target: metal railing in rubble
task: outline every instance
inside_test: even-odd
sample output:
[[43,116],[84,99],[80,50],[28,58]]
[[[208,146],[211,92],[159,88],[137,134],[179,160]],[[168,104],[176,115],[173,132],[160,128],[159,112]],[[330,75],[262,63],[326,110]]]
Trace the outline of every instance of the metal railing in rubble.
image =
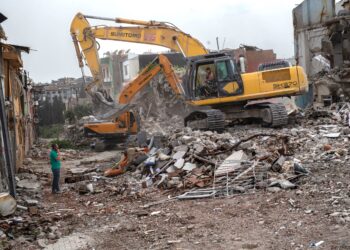
[[226,160],[221,162],[217,162],[215,168],[213,178],[213,184],[211,188],[194,189],[176,197],[179,199],[193,199],[204,198],[227,197],[231,197],[240,194],[244,193],[249,190],[253,190],[257,188],[264,187],[268,177],[268,167],[262,163],[258,161],[248,161],[230,160]]

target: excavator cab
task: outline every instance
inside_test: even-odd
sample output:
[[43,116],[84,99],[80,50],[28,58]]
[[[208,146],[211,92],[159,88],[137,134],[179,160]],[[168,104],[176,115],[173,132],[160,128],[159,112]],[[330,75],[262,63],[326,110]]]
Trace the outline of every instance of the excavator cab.
[[203,100],[238,95],[244,92],[242,79],[231,56],[221,53],[216,54],[212,54],[189,58],[188,64],[189,64],[187,75],[185,78],[186,83],[182,85],[185,87],[187,99],[194,100]]

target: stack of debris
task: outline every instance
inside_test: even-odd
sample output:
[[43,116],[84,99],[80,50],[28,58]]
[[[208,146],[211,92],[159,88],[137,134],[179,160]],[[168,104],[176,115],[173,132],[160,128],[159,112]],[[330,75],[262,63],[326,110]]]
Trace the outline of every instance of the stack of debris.
[[0,225],[0,249],[11,249],[20,245],[25,248],[33,249],[38,247],[37,245],[44,247],[48,244],[55,241],[61,237],[63,232],[59,227],[59,223],[56,214],[46,213],[41,202],[43,194],[42,189],[42,183],[38,176],[27,172],[16,174],[17,190],[17,196],[15,201],[11,196],[4,194],[0,194],[0,212],[1,216]]
[[[265,188],[269,187],[286,188],[296,188],[294,182],[307,173],[298,160],[289,156],[292,154],[288,136],[258,133],[244,139],[240,140],[228,133],[219,134],[211,131],[193,131],[189,128],[176,131],[168,137],[168,144],[161,148],[152,147],[143,160],[133,164],[129,169],[135,178],[140,179],[143,187],[153,186],[163,189],[171,189],[181,191],[192,188],[214,188],[218,194],[227,193],[243,192],[252,188]],[[251,140],[261,138],[259,145]]]
[[97,122],[100,121],[93,116],[91,115],[83,117],[74,124],[65,125],[64,128],[64,138],[68,139],[69,140],[76,146],[86,146],[90,145],[93,140],[84,136],[84,124],[93,122]]
[[[158,132],[165,134],[171,133],[174,129],[183,128],[183,115],[187,113],[192,108],[185,103],[182,99],[175,95],[174,91],[170,87],[163,74],[159,74],[151,80],[150,84],[141,91],[133,101],[133,103],[138,111],[141,119],[142,129],[151,134]],[[180,77],[185,73],[185,69],[180,68],[175,69],[176,74]]]

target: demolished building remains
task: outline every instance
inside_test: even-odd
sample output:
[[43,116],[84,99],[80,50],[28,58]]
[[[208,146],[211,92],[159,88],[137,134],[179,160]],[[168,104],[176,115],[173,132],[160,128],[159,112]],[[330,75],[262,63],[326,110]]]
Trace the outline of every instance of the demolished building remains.
[[[23,62],[21,56],[21,52],[29,53],[30,48],[22,46],[14,45],[5,43],[6,37],[5,33],[0,26],[0,51],[1,91],[0,95],[1,101],[1,126],[2,132],[1,136],[2,150],[1,165],[1,180],[0,191],[8,190],[14,197],[15,193],[14,173],[22,166],[25,156],[29,151],[35,140],[35,102],[33,98],[32,87],[32,83],[27,73],[23,68]],[[1,14],[1,22],[5,21],[7,18]]]
[[334,0],[321,1],[315,0],[305,0],[293,10],[294,35],[295,43],[295,58],[298,64],[304,68],[310,78],[311,88],[310,92],[299,99],[299,104],[304,107],[309,104],[314,100],[321,105],[329,105],[333,102],[338,101],[350,100],[350,88],[349,84],[350,76],[350,39],[349,35],[350,29],[350,5],[349,1],[345,0],[335,3]]

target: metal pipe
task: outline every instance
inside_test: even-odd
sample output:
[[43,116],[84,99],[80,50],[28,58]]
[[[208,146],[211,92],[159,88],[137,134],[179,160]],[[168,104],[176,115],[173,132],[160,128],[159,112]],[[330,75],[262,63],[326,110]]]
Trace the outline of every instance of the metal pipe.
[[183,50],[176,37],[173,38],[173,39],[177,45],[181,52],[185,58],[187,57]]
[[129,19],[121,18],[111,18],[95,16],[88,15],[84,15],[85,18],[95,19],[97,20],[112,21],[117,23],[121,23],[137,25],[154,26],[166,25],[164,24],[166,23],[150,20],[152,21],[146,21]]

